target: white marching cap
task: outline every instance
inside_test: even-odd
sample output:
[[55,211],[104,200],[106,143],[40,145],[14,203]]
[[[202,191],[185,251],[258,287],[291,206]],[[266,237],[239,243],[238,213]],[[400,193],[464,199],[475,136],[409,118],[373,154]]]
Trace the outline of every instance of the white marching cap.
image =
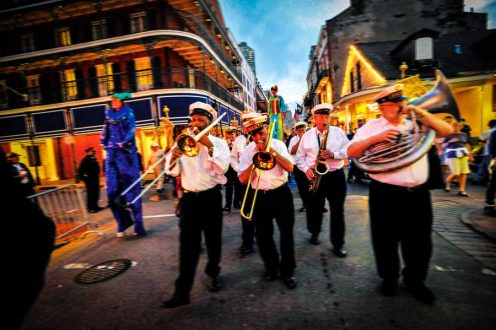
[[321,103],[323,104],[319,104],[314,107],[313,107],[311,111],[312,115],[317,114],[329,114],[333,109],[333,108],[332,104],[326,103]]
[[189,107],[189,112],[190,116],[194,115],[195,114],[199,114],[206,115],[212,121],[216,119],[217,119],[217,113],[212,106],[206,103],[200,102],[199,101],[192,103]]

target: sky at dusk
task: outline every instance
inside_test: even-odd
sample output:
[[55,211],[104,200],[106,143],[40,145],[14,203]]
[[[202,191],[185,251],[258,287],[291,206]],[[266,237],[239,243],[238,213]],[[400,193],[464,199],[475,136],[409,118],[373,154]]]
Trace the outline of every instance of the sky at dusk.
[[[310,47],[317,43],[319,31],[325,21],[332,18],[350,6],[350,0],[219,0],[226,24],[236,39],[238,44],[244,41],[255,50],[257,77],[265,90],[276,83],[279,87],[279,94],[283,96],[291,109],[295,108],[295,102],[302,103],[303,96],[307,89],[306,77],[309,64],[309,57]],[[484,12],[489,13],[489,28],[496,28],[496,0],[465,0],[465,7],[467,12],[471,6],[478,12]]]

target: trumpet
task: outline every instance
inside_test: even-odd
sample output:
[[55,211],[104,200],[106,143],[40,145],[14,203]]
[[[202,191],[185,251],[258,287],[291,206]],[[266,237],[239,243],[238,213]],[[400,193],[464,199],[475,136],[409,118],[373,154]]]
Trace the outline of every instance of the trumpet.
[[[227,113],[224,113],[220,116],[207,127],[196,135],[192,136],[187,134],[182,134],[178,136],[176,140],[177,146],[186,156],[191,157],[198,155],[200,148],[197,141],[212,129]],[[166,172],[165,168],[150,184],[143,189],[139,195],[135,197],[132,201],[127,201],[124,196],[136,185],[140,183],[148,173],[146,172],[122,192],[117,199],[118,204],[126,208],[133,204],[143,196]],[[173,147],[148,169],[152,169],[157,166],[175,149]],[[175,161],[170,165],[169,169],[172,169],[176,163]]]
[[[253,215],[256,199],[258,193],[260,180],[264,171],[271,170],[277,163],[275,158],[269,152],[272,139],[273,132],[275,127],[275,122],[270,122],[268,139],[266,145],[266,150],[261,150],[255,153],[252,158],[253,166],[250,172],[248,181],[247,186],[240,210],[240,214],[249,221],[251,221]],[[254,194],[249,213],[245,213],[245,207],[254,171],[258,171],[257,174],[258,176]]]

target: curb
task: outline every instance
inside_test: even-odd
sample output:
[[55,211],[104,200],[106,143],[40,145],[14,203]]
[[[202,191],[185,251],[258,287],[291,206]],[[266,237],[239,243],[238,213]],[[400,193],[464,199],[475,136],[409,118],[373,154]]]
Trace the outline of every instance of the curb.
[[[460,220],[462,223],[476,232],[487,238],[496,244],[496,230],[489,231],[483,226],[479,224],[479,221],[475,221],[471,219],[482,217],[491,221],[492,218],[486,217],[482,215],[482,210],[477,210],[474,209],[465,211],[460,214]],[[496,223],[492,226],[496,227]]]

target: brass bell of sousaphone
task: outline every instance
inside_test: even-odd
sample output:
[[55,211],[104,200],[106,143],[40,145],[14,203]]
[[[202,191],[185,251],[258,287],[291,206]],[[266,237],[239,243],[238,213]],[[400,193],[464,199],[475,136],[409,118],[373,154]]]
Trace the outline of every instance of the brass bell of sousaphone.
[[[357,167],[366,172],[371,173],[381,173],[393,171],[408,166],[416,161],[426,154],[432,146],[436,133],[435,131],[429,128],[425,128],[415,122],[411,131],[400,134],[397,140],[393,142],[380,142],[369,147],[361,157],[353,159]],[[445,113],[453,115],[458,121],[460,118],[459,111],[455,100],[445,77],[439,70],[436,70],[436,84],[432,89],[423,95],[410,101],[407,105],[414,105],[428,111],[433,114]]]

